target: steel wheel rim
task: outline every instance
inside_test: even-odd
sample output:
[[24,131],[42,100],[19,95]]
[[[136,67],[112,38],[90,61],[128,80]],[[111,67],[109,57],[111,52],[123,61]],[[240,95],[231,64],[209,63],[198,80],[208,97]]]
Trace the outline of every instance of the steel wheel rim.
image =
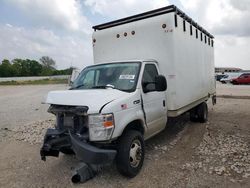
[[140,164],[142,156],[142,149],[141,142],[137,139],[133,141],[130,147],[130,153],[129,157],[130,165],[133,167],[138,167],[139,163]]

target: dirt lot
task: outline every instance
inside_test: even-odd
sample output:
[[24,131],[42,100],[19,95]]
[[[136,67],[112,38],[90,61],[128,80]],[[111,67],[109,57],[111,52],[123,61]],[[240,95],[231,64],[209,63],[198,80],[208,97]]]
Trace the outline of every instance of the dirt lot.
[[[41,116],[39,121],[35,121],[35,116],[29,121],[21,121],[19,124],[17,117],[12,116],[17,121],[16,126],[6,127],[6,122],[11,121],[11,116],[3,116],[2,111],[9,112],[7,103],[12,103],[15,98],[3,94],[4,89],[0,87],[0,101],[5,101],[5,105],[0,107],[1,116],[0,121],[1,128],[0,135],[0,147],[1,151],[0,158],[0,187],[179,187],[250,187],[250,99],[241,99],[219,98],[216,106],[209,105],[209,120],[206,124],[194,123],[190,122],[187,113],[176,119],[171,119],[166,129],[160,134],[146,142],[146,159],[142,170],[138,176],[132,179],[128,179],[119,175],[114,165],[104,167],[100,173],[93,179],[84,184],[74,185],[70,182],[71,175],[71,171],[77,164],[76,159],[72,156],[61,155],[59,158],[50,158],[45,162],[41,161],[39,155],[40,144],[44,130],[55,123],[52,116]],[[18,104],[20,105],[25,101],[30,101],[24,96]],[[12,108],[17,114],[21,108],[17,106],[16,111],[14,107]],[[38,113],[33,108],[28,113]],[[55,88],[43,88],[43,91]],[[224,88],[225,94],[229,90]],[[29,105],[25,105],[25,108],[29,109]],[[34,99],[35,103],[41,102]],[[250,86],[246,86],[250,91]],[[14,93],[8,88],[10,93]],[[31,90],[30,93],[35,94]]]
[[219,82],[217,82],[217,95],[225,96],[225,97],[229,96],[238,97],[246,97],[246,96],[250,98],[250,85],[237,85],[227,84],[223,84]]
[[11,128],[22,126],[30,122],[33,122],[39,120],[44,120],[54,117],[47,112],[48,105],[41,104],[44,99],[46,94],[51,90],[60,90],[65,89],[69,86],[61,84],[59,85],[36,85],[14,86],[0,86],[0,128],[9,127],[13,127]]

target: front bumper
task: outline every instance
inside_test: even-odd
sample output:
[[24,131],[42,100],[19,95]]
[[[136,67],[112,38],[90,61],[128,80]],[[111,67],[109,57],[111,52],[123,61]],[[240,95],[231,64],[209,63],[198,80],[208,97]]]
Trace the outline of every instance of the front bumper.
[[72,149],[76,155],[77,159],[85,163],[92,164],[106,164],[111,163],[114,159],[116,155],[117,151],[112,149],[101,149],[90,144],[85,141],[87,140],[81,139],[76,135],[74,133],[70,133],[70,131],[63,130],[61,131],[57,129],[48,129],[44,138],[44,142],[42,147],[40,151],[41,158],[42,160],[46,160],[46,156],[52,156],[57,157],[59,156],[59,152],[65,149]]

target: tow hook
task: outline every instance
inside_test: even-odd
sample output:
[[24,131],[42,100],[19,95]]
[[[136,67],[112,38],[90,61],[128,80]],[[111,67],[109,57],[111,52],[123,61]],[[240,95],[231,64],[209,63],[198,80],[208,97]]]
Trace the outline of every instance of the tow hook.
[[73,175],[71,179],[72,182],[75,183],[83,183],[95,177],[95,176],[101,169],[102,168],[98,165],[92,165],[81,162],[80,164],[79,162],[78,168],[77,166],[73,172]]

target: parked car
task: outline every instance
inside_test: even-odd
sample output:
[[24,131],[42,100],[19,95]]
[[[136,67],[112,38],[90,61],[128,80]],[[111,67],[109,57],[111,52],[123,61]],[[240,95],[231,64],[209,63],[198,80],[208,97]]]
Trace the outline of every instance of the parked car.
[[239,76],[239,77],[232,79],[231,83],[235,85],[238,84],[250,84],[250,73],[244,73]]
[[225,84],[226,83],[230,83],[232,80],[233,79],[238,77],[243,73],[227,73],[224,77],[220,79],[220,82]]
[[226,76],[228,75],[222,74],[218,74],[214,77],[216,77],[216,81],[219,81]]

